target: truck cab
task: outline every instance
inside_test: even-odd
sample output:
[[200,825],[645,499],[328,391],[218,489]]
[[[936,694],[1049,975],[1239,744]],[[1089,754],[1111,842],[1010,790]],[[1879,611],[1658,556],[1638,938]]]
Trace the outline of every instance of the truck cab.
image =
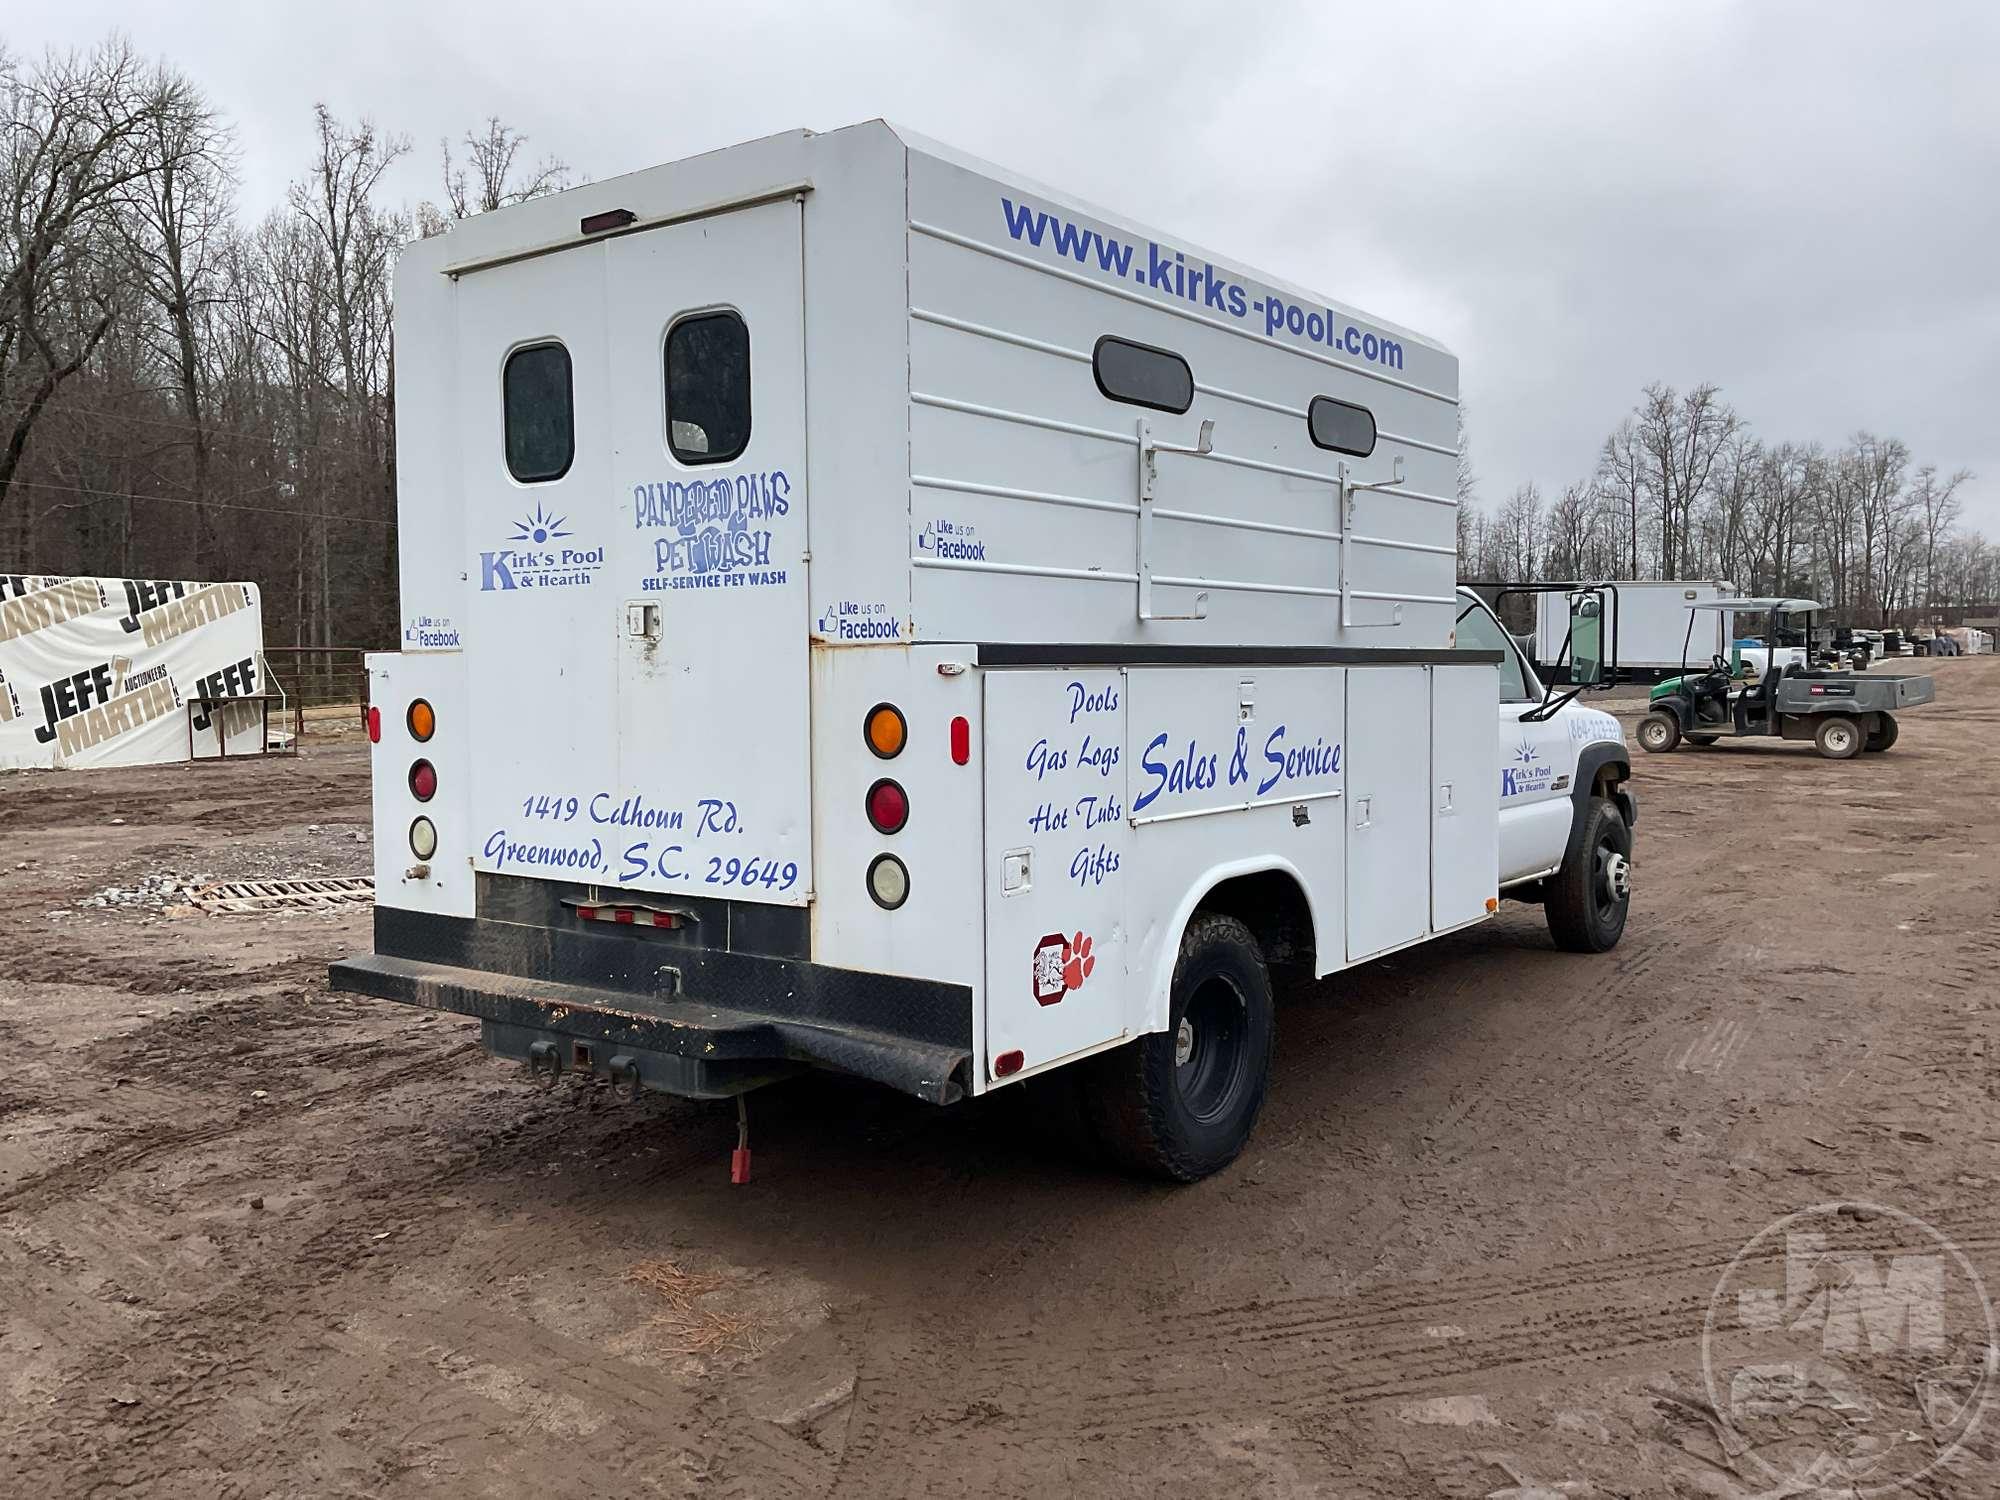
[[[1630,758],[1618,720],[1567,693],[1567,685],[1545,686],[1494,612],[1471,590],[1461,586],[1453,644],[1460,649],[1498,652],[1497,732],[1499,748],[1499,888],[1512,899],[1544,902],[1555,937],[1566,946],[1589,947],[1623,924],[1631,890],[1631,831],[1637,820],[1637,801],[1629,788]],[[1601,664],[1588,649],[1571,674],[1595,684]],[[1582,614],[1571,626],[1569,646],[1554,653],[1566,663],[1574,661]],[[1550,893],[1564,887],[1567,864],[1569,884],[1583,887],[1549,902]]]

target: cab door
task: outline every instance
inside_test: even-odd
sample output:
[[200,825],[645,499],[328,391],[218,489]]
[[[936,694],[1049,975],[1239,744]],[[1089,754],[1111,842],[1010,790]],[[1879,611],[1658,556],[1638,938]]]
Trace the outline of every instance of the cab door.
[[1542,701],[1542,692],[1510,636],[1482,602],[1461,593],[1454,642],[1459,649],[1499,651],[1497,716],[1498,776],[1494,794],[1498,800],[1499,884],[1543,873],[1562,862],[1572,817],[1571,786],[1575,758],[1566,723],[1559,717],[1523,723],[1521,716]]

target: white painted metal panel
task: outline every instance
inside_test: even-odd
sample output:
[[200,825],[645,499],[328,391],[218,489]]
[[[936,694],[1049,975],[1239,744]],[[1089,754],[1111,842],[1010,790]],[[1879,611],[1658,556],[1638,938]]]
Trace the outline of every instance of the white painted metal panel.
[[1126,893],[1132,870],[1131,830],[1126,821],[1125,680],[1117,669],[991,671],[985,679],[985,1060],[1017,1050],[1025,1054],[1024,1072],[1126,1035]]
[[[614,883],[640,889],[695,892],[790,905],[806,905],[812,884],[806,568],[807,509],[800,205],[781,201],[611,241],[607,248],[606,304],[619,310],[608,326],[616,535],[609,584],[618,599],[618,776],[607,805],[662,810],[680,822],[619,829]],[[749,332],[752,417],[747,447],[735,458],[716,464],[682,462],[670,450],[662,389],[665,340],[676,321],[712,309],[739,315]]]
[[[593,796],[616,785],[619,597],[605,567],[616,525],[612,456],[614,440],[605,345],[604,245],[586,244],[562,254],[518,262],[438,287],[457,302],[454,453],[464,552],[456,561],[467,579],[460,628],[470,744],[478,749],[458,773],[471,778],[471,858],[481,871],[572,880],[609,879],[617,848],[588,812]],[[558,341],[570,354],[575,453],[568,471],[548,482],[522,484],[511,477],[505,457],[503,370],[510,353],[526,345]],[[452,502],[413,494],[406,482],[399,493],[405,509]]]
[[[369,702],[380,710],[381,740],[370,747],[373,772],[373,866],[377,904],[468,918],[475,913],[473,858],[479,846],[479,830],[471,819],[473,767],[479,757],[473,719],[464,700],[465,678],[459,653],[433,652],[371,653],[367,658]],[[419,743],[408,730],[407,711],[417,697],[432,703],[435,726],[431,740]],[[430,760],[437,774],[436,792],[428,802],[419,801],[410,787],[409,770],[418,757]],[[418,817],[429,817],[437,835],[436,851],[430,860],[418,860],[411,847],[412,826]]]
[[1352,962],[1420,939],[1429,931],[1431,728],[1429,668],[1403,667],[1352,667],[1347,674],[1347,958]]
[[1315,953],[1322,973],[1340,967],[1344,956],[1344,668],[1247,666],[1144,668],[1130,670],[1125,759],[1134,830],[1132,875],[1128,880],[1132,1031],[1159,1030],[1167,1024],[1168,988],[1183,928],[1195,905],[1223,880],[1266,871],[1282,872],[1302,889],[1311,916]]
[[[811,875],[805,555],[804,394],[798,205],[784,201],[479,271],[459,282],[459,396],[463,483],[478,553],[468,560],[468,701],[480,754],[472,766],[477,870],[800,905],[809,899]],[[733,308],[751,331],[752,423],[748,449],[725,465],[682,465],[667,450],[662,354],[669,326],[686,312]],[[500,372],[511,349],[554,338],[570,352],[576,437],[570,470],[549,483],[518,484],[504,465]]]
[[[1009,639],[1442,645],[1452,620],[1456,363],[1439,349],[1313,299],[1295,334],[1287,320],[1300,295],[935,155],[913,150],[910,163],[911,584],[915,621],[922,636],[993,639],[993,621],[1004,618]],[[1108,398],[1093,378],[1092,349],[1105,334],[1172,351],[1188,361],[1197,391],[1188,413],[1149,411]],[[1380,431],[1372,454],[1344,457],[1311,444],[1305,411],[1318,394],[1368,407]],[[1191,448],[1204,419],[1216,424],[1210,454],[1159,453],[1150,528],[1140,526],[1140,420],[1160,446]],[[1141,619],[1137,588],[1142,548],[1155,582],[1154,619]],[[1375,352],[1374,362],[1333,346],[1350,329]],[[1342,472],[1353,484],[1395,487],[1342,493]]]
[[1497,747],[1492,732],[1497,706],[1496,672],[1483,665],[1438,666],[1431,669],[1432,710],[1431,929],[1438,932],[1483,918],[1497,894],[1498,828],[1497,807],[1492,791]]
[[[1728,655],[1723,615],[1718,612],[1691,610],[1692,603],[1726,596],[1730,585],[1708,581],[1668,581],[1618,581],[1615,614],[1605,627],[1620,670],[1661,671],[1679,668],[1684,656],[1694,666],[1705,666],[1713,654]],[[1568,630],[1570,596],[1560,591],[1537,595],[1538,621],[1536,652],[1538,661],[1552,667],[1563,649]],[[1614,609],[1607,595],[1607,613]]]

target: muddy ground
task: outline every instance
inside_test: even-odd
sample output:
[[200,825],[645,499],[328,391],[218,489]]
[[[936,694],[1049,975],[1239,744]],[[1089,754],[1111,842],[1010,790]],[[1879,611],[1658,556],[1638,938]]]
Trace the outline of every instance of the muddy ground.
[[[326,961],[367,944],[367,914],[217,917],[176,913],[182,879],[367,873],[365,744],[318,741],[295,763],[0,777],[0,1495],[917,1495],[1734,1496],[1781,1492],[1704,1394],[1703,1321],[1738,1249],[1786,1213],[1847,1198],[1922,1216],[1999,1289],[2000,985],[1999,661],[1932,662],[1941,701],[1909,716],[1893,752],[1836,764],[1776,743],[1638,756],[1638,898],[1624,945],[1603,959],[1555,952],[1535,908],[1340,977],[1286,1004],[1272,1097],[1251,1150],[1219,1178],[1180,1190],[1112,1177],[1041,1145],[1018,1096],[940,1112],[862,1087],[810,1080],[755,1099],[756,1181],[729,1186],[730,1108],[535,1088],[478,1050],[474,1025],[328,993]],[[1861,1389],[1792,1410],[1808,1442],[1892,1441],[1905,1468],[1939,1446],[1895,1402],[1968,1355],[1958,1298],[1943,1339],[1885,1339]],[[1913,1493],[2000,1494],[1999,1412]],[[1900,1220],[1849,1212],[1885,1252]]]

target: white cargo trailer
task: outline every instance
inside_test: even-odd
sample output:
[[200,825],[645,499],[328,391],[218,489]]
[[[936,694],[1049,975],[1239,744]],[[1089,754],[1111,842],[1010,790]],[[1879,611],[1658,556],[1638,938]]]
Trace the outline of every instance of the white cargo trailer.
[[842,1070],[942,1104],[1030,1078],[1070,1091],[1114,1156],[1183,1179],[1214,1170],[1238,1151],[1262,1102],[1272,1041],[1271,968],[1322,976],[1486,918],[1503,893],[1543,901],[1563,946],[1598,951],[1618,940],[1629,894],[1629,759],[1615,719],[1545,695],[1489,611],[1454,588],[1455,358],[1432,341],[1112,217],[881,123],[773,137],[484,215],[407,249],[396,275],[402,652],[371,657],[377,856],[375,951],[334,966],[339,987],[481,1017],[485,1044],[551,1081],[569,1071],[692,1096],[727,1097],[808,1066]]
[[[1604,588],[1616,591],[1607,613],[1605,653],[1622,677],[1642,679],[1680,672],[1684,647],[1690,662],[1704,666],[1716,655],[1728,656],[1729,645],[1723,616],[1694,610],[1694,604],[1734,594],[1736,588],[1729,581],[1615,580],[1574,586],[1580,590]],[[1563,648],[1569,625],[1567,597],[1562,591],[1538,594],[1534,659],[1543,670],[1552,672]]]

